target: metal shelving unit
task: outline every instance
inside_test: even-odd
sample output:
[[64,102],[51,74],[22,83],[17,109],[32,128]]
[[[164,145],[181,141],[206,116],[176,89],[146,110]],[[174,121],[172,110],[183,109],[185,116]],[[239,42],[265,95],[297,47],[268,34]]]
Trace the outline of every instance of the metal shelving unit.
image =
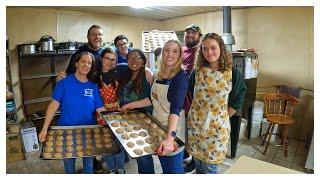
[[[21,54],[18,56],[19,66],[19,72],[22,94],[22,98],[24,110],[25,117],[31,117],[35,114],[43,114],[46,110],[46,109],[52,98],[51,97],[53,91],[56,84],[56,77],[60,71],[65,71],[69,62],[70,56],[76,51],[66,51],[62,52],[49,52],[29,54]],[[18,53],[20,48],[18,44]]]

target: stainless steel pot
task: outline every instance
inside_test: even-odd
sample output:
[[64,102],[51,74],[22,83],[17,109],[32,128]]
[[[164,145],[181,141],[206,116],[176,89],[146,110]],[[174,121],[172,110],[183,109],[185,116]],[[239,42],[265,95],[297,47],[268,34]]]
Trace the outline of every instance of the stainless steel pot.
[[35,54],[36,52],[36,45],[38,44],[34,43],[24,43],[26,44],[22,44],[21,47],[20,54]]
[[51,52],[55,50],[54,47],[54,41],[55,41],[51,36],[47,35],[43,36],[42,36],[39,41],[40,42],[38,42],[40,46],[41,52]]

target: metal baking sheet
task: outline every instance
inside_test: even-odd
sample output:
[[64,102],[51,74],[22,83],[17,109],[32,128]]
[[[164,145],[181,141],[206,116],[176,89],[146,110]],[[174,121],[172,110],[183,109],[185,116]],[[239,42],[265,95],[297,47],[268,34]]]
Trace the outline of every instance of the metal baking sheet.
[[90,157],[100,155],[104,155],[116,153],[120,151],[120,148],[117,142],[115,137],[111,131],[110,127],[106,127],[97,125],[90,125],[86,126],[50,126],[48,132],[47,137],[47,141],[41,145],[41,153],[40,158],[45,160],[54,159],[74,158],[81,157]]
[[162,48],[165,42],[171,39],[175,39],[176,40],[178,39],[174,31],[162,31],[154,30],[152,31],[143,31],[142,34],[142,48],[143,52],[154,52],[158,47]]
[[[159,147],[159,143],[165,138],[166,134],[165,128],[159,126],[160,123],[155,123],[156,119],[149,114],[147,114],[137,111],[131,111],[126,113],[118,112],[105,112],[101,113],[106,122],[119,141],[120,143],[131,157],[134,158],[155,154],[155,150]],[[179,139],[175,137],[175,145],[179,148],[174,152],[169,155],[174,155],[180,152],[184,149],[184,143]],[[141,154],[137,154],[133,151],[137,149],[143,150]],[[152,152],[147,152],[143,149],[147,147],[150,147],[152,150]],[[140,132],[145,132],[146,137],[139,136]],[[135,147],[129,147],[128,144],[129,142],[133,143]],[[132,132],[139,135],[136,137],[131,137]],[[141,130],[133,129],[137,126],[141,126]],[[137,141],[143,141],[144,143],[143,145],[139,145]],[[123,133],[116,132],[120,129],[118,128],[123,129]],[[124,139],[123,136],[129,136],[129,139]],[[151,142],[146,140],[151,138],[153,141]],[[117,126],[113,125],[117,124]]]

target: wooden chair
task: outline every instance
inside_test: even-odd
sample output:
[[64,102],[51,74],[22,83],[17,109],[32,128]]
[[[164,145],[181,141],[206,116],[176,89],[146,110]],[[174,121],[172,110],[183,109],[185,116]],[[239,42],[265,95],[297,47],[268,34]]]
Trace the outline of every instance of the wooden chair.
[[262,146],[266,143],[266,145],[265,149],[263,153],[265,155],[269,146],[271,137],[273,133],[272,134],[275,124],[276,124],[281,127],[281,144],[275,146],[283,146],[284,148],[285,157],[287,157],[288,152],[287,148],[289,143],[288,139],[288,127],[289,125],[293,125],[296,121],[291,117],[293,110],[294,106],[299,103],[299,100],[295,97],[291,95],[287,94],[277,93],[267,93],[263,98],[265,105],[265,112],[268,122],[270,123],[266,133],[261,137],[263,137]]

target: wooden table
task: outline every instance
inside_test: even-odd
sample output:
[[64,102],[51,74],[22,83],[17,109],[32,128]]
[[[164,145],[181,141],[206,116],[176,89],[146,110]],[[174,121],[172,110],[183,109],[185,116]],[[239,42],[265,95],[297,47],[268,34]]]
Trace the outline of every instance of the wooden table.
[[229,174],[304,174],[301,172],[297,171],[283,167],[276,165],[263,161],[245,156],[242,156],[224,173]]

